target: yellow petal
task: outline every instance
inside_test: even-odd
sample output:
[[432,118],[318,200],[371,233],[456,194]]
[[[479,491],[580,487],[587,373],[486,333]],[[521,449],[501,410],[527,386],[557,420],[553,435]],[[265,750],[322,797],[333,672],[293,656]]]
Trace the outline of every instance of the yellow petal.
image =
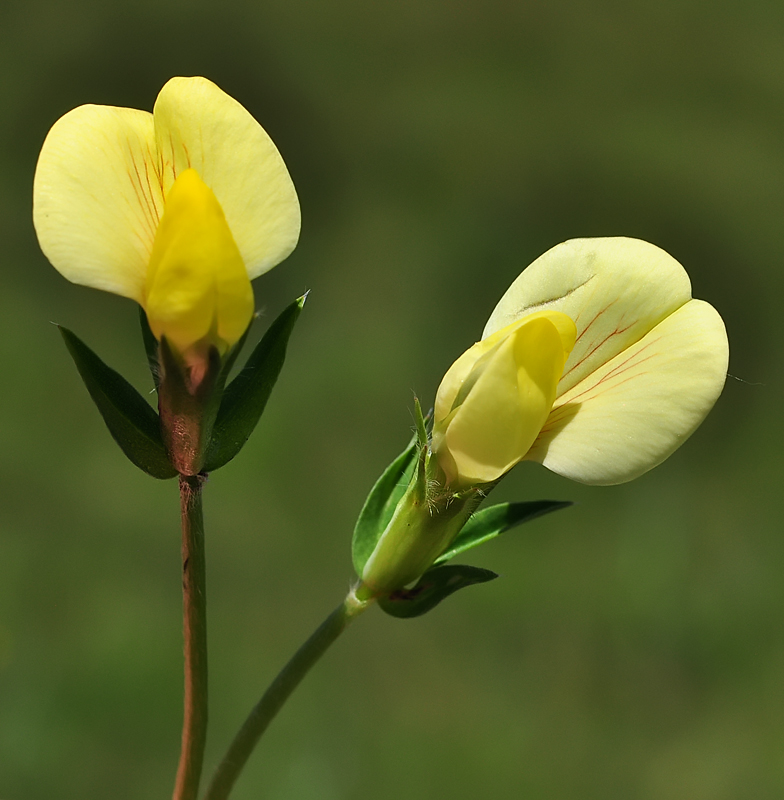
[[[464,486],[494,481],[524,457],[545,421],[555,399],[556,387],[574,336],[574,327],[570,320],[550,313],[529,318],[504,330],[502,337],[493,337],[476,345],[456,363],[459,372],[463,373],[467,355],[474,362],[455,393],[451,369],[444,380],[447,384],[443,394],[452,396],[451,404],[441,396],[440,411],[448,411],[444,420],[436,416],[433,437],[433,448],[452,485]],[[565,330],[568,341],[565,346],[563,337]],[[571,338],[567,332],[571,325]]]
[[154,107],[155,131],[164,190],[168,191],[175,177],[188,168],[194,168],[217,196],[251,279],[255,278],[288,256],[297,243],[300,226],[300,210],[295,190],[280,154],[267,134],[245,108],[204,77],[172,78],[161,90]]
[[689,437],[711,409],[724,385],[728,360],[728,344],[723,322],[713,307],[699,300],[692,300],[670,315],[645,336],[560,396],[543,430],[527,457],[568,478],[590,484],[607,485],[621,483],[637,477],[662,462]]
[[144,305],[151,328],[158,339],[164,336],[181,353],[202,340],[208,340],[223,351],[241,337],[249,324],[253,313],[253,293],[243,261],[216,197],[192,168],[180,173],[169,192],[150,260]]
[[683,267],[663,250],[644,241],[620,237],[570,240],[551,249],[526,268],[504,295],[491,315],[484,332],[485,337],[530,312],[548,309],[563,312],[573,319],[577,327],[577,341],[566,366],[558,392],[558,397],[638,340],[691,298],[690,281]]
[[46,138],[39,158],[34,181],[34,224],[42,250],[58,271],[73,282],[108,291],[141,301],[147,266],[163,203],[163,194],[155,169],[156,157],[152,114],[142,111],[104,106],[86,105],[72,110],[55,123]]
[[563,313],[550,311],[541,311],[529,315],[524,318],[513,322],[476,343],[466,351],[452,364],[439,385],[434,405],[434,423],[437,430],[441,421],[449,415],[457,403],[458,394],[466,394],[465,382],[480,360],[487,357],[501,342],[517,330],[520,326],[538,318],[546,318],[554,325],[560,337],[566,356],[570,353],[575,341],[575,326],[573,321]]

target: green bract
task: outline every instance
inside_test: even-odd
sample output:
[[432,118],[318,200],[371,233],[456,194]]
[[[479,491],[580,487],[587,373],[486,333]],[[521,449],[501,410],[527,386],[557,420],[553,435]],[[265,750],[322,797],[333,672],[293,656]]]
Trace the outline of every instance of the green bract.
[[92,398],[113,437],[130,461],[152,477],[163,479],[174,477],[177,473],[170,461],[163,443],[158,415],[136,390],[118,373],[106,365],[90,348],[68,329],[59,327],[66,345]]
[[416,585],[409,589],[402,589],[380,598],[379,605],[386,613],[399,618],[410,618],[420,616],[431,610],[448,596],[461,589],[471,585],[490,581],[498,577],[497,573],[484,569],[463,565],[436,566],[429,570],[417,581]]
[[205,458],[204,470],[209,472],[222,466],[235,457],[241,449],[256,426],[277,380],[285,360],[289,338],[303,308],[307,295],[303,295],[288,306],[273,323],[249,357],[243,369],[223,392]]

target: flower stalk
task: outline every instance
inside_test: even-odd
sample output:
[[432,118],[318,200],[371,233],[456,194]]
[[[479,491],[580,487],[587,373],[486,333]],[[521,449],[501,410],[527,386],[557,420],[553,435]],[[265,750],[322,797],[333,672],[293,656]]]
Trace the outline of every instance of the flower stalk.
[[335,609],[298,650],[273,681],[248,716],[216,770],[203,800],[226,800],[253,750],[261,737],[284,704],[310,670],[352,621],[372,604],[372,600],[359,600],[352,590],[339,606]]
[[197,798],[206,742],[208,711],[208,687],[206,605],[206,570],[202,500],[203,475],[189,476],[181,475],[179,479],[182,524],[184,671],[184,711],[181,750],[173,800],[193,800]]

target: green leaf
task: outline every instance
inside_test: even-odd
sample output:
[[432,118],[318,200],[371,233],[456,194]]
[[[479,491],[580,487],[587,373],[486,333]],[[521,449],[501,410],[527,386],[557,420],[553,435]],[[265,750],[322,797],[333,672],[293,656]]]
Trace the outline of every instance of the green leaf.
[[435,564],[440,564],[521,524],[553,511],[573,505],[570,501],[555,501],[544,500],[499,504],[479,511],[472,516],[445,552],[436,560]]
[[[246,365],[224,391],[213,429],[205,460],[204,471],[212,471],[226,464],[239,453],[257,424],[279,375],[285,360],[287,344],[295,324],[304,305],[307,295],[303,295],[289,305],[272,324],[248,359]],[[232,362],[238,352],[236,347],[230,354]]]
[[170,463],[162,440],[158,415],[136,389],[118,373],[106,365],[99,357],[70,330],[59,326],[60,332],[90,395],[101,414],[111,434],[130,461],[151,476],[162,479],[174,477],[177,473]]
[[400,618],[410,618],[423,615],[432,609],[448,596],[459,590],[468,586],[489,581],[498,578],[497,574],[488,570],[466,565],[445,565],[432,568],[422,576],[413,588],[396,591],[387,597],[379,599],[379,605],[389,615]]
[[361,576],[368,559],[373,552],[379,539],[393,515],[396,506],[403,495],[410,481],[417,462],[418,446],[416,433],[408,446],[385,470],[374,485],[365,502],[356,523],[352,540],[352,558],[357,575]]

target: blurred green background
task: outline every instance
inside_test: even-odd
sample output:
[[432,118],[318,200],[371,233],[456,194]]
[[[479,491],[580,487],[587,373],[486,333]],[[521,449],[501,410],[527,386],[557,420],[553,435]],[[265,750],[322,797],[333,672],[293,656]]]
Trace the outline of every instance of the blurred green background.
[[204,74],[245,105],[270,132],[289,165],[304,208],[302,241],[291,258],[255,283],[263,328],[295,295],[312,290],[285,369],[261,425],[242,454],[210,480],[207,495],[212,711],[208,771],[273,673],[346,591],[352,576],[349,543],[354,520],[374,479],[409,438],[413,392],[429,405],[445,368],[477,337],[498,298],[526,264],[557,242],[576,236],[627,235],[655,242],[687,266],[696,296],[714,303],[726,320],[731,344],[731,377],[716,409],[687,445],[663,465],[630,485],[584,488],[530,464],[518,467],[496,492],[497,499],[572,498],[578,505],[502,538],[469,560],[502,573],[500,581],[459,594],[422,620],[396,621],[372,609],[330,652],[276,721],[233,795],[239,800],[467,799],[763,800],[784,797],[784,540],[782,536],[782,367],[779,316],[784,282],[784,5],[761,0],[628,2],[473,0],[199,2],[138,0],[134,5],[90,0],[9,0],[0,7],[0,271],[0,453],[0,799],[166,798],[172,790],[181,718],[180,548],[176,484],[149,479],[123,459],[91,405],[51,320],[70,326],[142,389],[149,386],[133,303],[66,283],[37,249],[30,216],[31,183],[38,150],[52,122],[86,101],[148,109],[170,76]]

